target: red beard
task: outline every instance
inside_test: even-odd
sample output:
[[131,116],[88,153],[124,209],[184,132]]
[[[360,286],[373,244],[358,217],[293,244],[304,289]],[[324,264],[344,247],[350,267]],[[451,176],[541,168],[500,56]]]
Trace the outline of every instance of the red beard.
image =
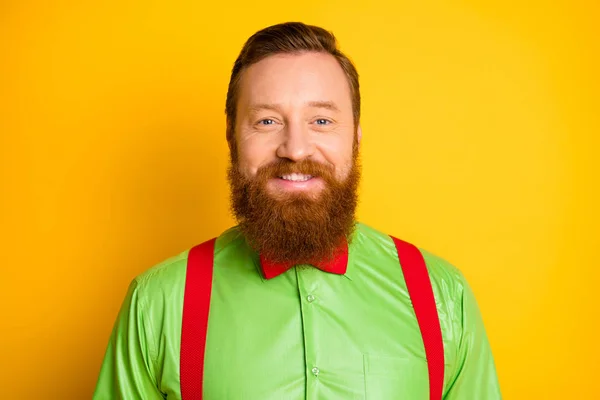
[[[315,260],[330,260],[344,240],[350,240],[355,224],[355,212],[357,204],[357,191],[360,178],[360,171],[358,157],[355,151],[350,172],[343,182],[336,180],[331,167],[309,160],[298,162],[282,159],[274,163],[261,167],[254,178],[248,179],[240,173],[237,164],[231,164],[228,173],[231,190],[232,210],[249,245],[263,256],[274,262],[292,262],[296,264],[307,264]],[[275,196],[267,191],[266,186],[268,180],[292,173],[304,174],[322,178],[325,184],[323,189],[316,196],[303,193],[291,193]]]

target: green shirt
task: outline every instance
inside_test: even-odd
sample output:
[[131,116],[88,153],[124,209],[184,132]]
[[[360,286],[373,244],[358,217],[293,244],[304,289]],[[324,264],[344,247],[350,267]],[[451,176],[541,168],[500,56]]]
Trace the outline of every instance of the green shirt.
[[[421,335],[399,263],[395,246],[390,237],[359,222],[348,247],[348,265],[345,275],[331,274],[309,266],[297,266],[272,279],[264,279],[258,255],[250,249],[237,227],[226,231],[216,240],[212,291],[206,343],[203,396],[204,400],[242,400],[359,399],[380,400],[403,399],[428,400],[429,387],[427,364]],[[132,282],[113,330],[93,399],[180,399],[179,363],[183,299],[188,250],[148,270]],[[501,398],[492,355],[475,299],[463,275],[445,261],[421,249],[429,271],[442,330],[445,358],[444,400],[492,400]]]

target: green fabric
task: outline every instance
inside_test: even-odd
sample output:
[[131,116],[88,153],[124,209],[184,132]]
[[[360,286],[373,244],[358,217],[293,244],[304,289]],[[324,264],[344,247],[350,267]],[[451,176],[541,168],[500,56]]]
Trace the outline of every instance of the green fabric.
[[[234,400],[359,399],[380,400],[403,399],[428,399],[428,372],[421,335],[398,261],[395,245],[390,237],[363,224],[358,224],[350,244],[348,269],[345,275],[330,274],[308,266],[298,266],[270,280],[262,278],[258,257],[247,245],[236,227],[226,231],[216,241],[213,285],[206,346],[204,381],[204,400]],[[181,322],[187,255],[187,251],[150,269],[132,282],[113,330],[93,399],[180,399],[179,361]],[[492,400],[501,398],[492,355],[475,299],[462,274],[445,261],[421,249],[430,274],[441,325],[445,349],[444,400]]]

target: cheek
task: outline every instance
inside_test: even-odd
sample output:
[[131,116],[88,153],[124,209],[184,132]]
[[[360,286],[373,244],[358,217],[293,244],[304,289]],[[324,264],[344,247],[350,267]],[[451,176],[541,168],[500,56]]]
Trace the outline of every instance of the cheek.
[[345,179],[349,175],[353,162],[353,154],[352,143],[349,144],[345,141],[340,143],[338,140],[335,144],[333,141],[329,143],[324,143],[320,146],[322,154],[329,164],[334,166],[336,178],[341,181]]
[[349,176],[352,166],[352,159],[350,159],[345,162],[338,167],[336,169],[336,176],[339,181],[344,181]]
[[262,166],[272,161],[275,155],[275,151],[271,149],[268,145],[257,140],[246,140],[239,143],[237,151],[238,151],[238,165],[240,170],[245,176],[250,177],[255,176],[258,169]]

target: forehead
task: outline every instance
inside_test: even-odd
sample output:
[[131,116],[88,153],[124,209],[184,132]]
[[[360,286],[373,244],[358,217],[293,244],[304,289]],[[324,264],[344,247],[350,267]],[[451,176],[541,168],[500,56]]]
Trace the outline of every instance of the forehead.
[[336,59],[332,55],[325,53],[308,52],[299,54],[285,54],[270,56],[251,66],[242,73],[239,87],[238,108],[239,113],[257,103],[270,104],[277,104],[286,107],[296,107],[316,102],[333,102],[342,112],[351,112],[352,105],[350,87],[346,75]]

